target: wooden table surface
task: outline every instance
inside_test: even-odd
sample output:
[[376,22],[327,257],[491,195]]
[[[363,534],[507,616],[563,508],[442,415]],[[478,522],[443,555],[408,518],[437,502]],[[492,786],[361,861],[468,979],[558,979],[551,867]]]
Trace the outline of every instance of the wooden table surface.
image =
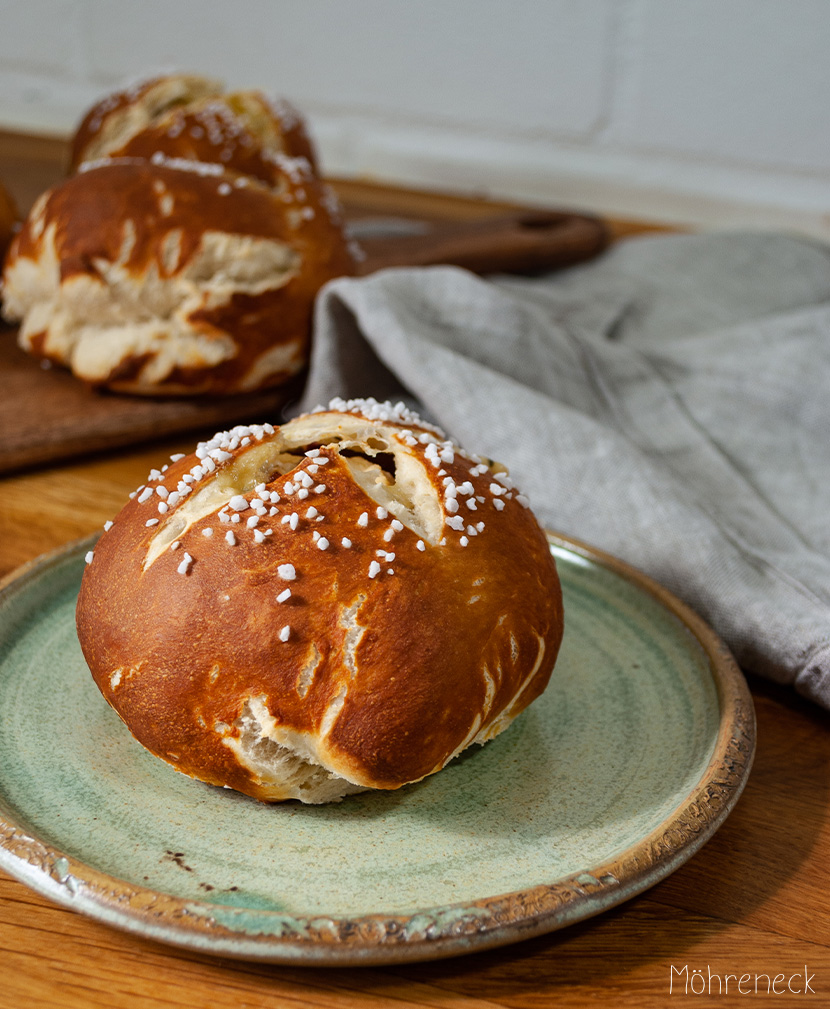
[[[666,880],[627,904],[586,923],[499,950],[427,964],[362,969],[290,968],[248,964],[187,953],[123,934],[50,902],[0,872],[0,1009],[116,1007],[303,1007],[400,1006],[462,1009],[608,1006],[655,1007],[688,998],[671,969],[735,976],[725,994],[697,995],[703,1005],[730,1005],[767,997],[776,1005],[830,1004],[830,717],[784,690],[750,678],[758,719],[758,745],[754,769],[742,798],[722,829],[693,859]],[[195,436],[6,477],[0,480],[0,577],[41,553],[99,529],[154,466],[173,452],[193,448]],[[492,210],[489,204],[352,182],[337,185],[349,209],[357,212],[431,214],[470,219]],[[0,134],[0,174],[23,207],[60,173],[63,144]],[[750,974],[742,989],[752,991],[754,975],[783,976],[776,988],[785,994],[737,994],[738,978]],[[641,230],[631,222],[613,222],[616,235]],[[786,994],[787,986],[803,989],[806,969],[810,993]]]

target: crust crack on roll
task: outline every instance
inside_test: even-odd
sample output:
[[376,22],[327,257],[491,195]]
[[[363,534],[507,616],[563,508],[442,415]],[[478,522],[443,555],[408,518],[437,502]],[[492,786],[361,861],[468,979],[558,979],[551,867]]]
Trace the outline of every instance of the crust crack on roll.
[[394,789],[436,772],[469,745],[492,739],[538,696],[549,681],[563,629],[561,591],[546,537],[503,467],[461,449],[401,405],[341,400],[280,426],[237,426],[153,472],[105,532],[86,567],[77,609],[78,636],[100,690],[141,743],[183,773],[269,801],[328,802],[367,788]]

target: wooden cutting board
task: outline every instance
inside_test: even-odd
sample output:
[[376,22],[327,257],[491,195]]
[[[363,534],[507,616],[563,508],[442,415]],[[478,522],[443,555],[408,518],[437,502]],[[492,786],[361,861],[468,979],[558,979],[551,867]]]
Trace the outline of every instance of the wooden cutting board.
[[[61,368],[45,368],[17,348],[15,330],[0,326],[0,474],[186,432],[206,433],[247,421],[278,421],[285,403],[299,396],[300,382],[287,389],[220,399],[148,399],[91,391]],[[350,206],[347,191],[344,201],[350,229],[365,253],[360,272],[365,275],[388,266],[458,265],[479,273],[546,271],[591,258],[605,247],[609,238],[604,223],[592,216],[544,211],[516,210],[470,219],[465,201],[413,194],[414,199],[384,197],[383,187],[375,187],[380,195],[373,201],[371,187],[363,186],[360,200]]]

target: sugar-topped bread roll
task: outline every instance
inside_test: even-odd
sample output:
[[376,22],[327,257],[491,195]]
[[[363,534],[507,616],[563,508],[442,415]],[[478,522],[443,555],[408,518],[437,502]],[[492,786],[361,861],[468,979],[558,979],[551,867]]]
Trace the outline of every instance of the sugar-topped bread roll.
[[77,377],[94,386],[143,395],[229,394],[280,385],[302,370],[307,362],[313,303],[318,288],[330,278],[354,272],[354,262],[329,194],[304,161],[277,155],[272,186],[212,164],[155,157],[149,161],[129,158],[86,163],[81,171],[39,198],[9,251],[4,273],[4,316],[21,324],[19,342],[26,351],[70,368]]
[[305,158],[313,171],[317,171],[315,152],[300,114],[285,100],[270,100],[262,91],[242,91],[226,93],[221,83],[198,75],[172,74],[151,79],[105,97],[87,113],[78,128],[72,142],[71,167],[76,170],[81,163],[108,157],[139,157],[148,159],[158,152],[169,157],[220,163],[227,167],[270,183],[276,174],[275,158],[280,155]]
[[82,650],[101,692],[142,745],[187,775],[268,801],[328,802],[362,789],[394,789],[432,774],[472,743],[483,743],[500,733],[547,685],[561,641],[564,619],[558,577],[545,535],[503,468],[464,451],[401,406],[360,400],[340,401],[282,425],[235,427],[149,475],[88,556],[76,612]]

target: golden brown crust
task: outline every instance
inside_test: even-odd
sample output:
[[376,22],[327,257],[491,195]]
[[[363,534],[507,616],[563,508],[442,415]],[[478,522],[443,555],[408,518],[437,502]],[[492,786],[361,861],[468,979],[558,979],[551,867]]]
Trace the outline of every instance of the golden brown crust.
[[306,366],[314,295],[328,279],[353,272],[354,263],[323,186],[300,161],[277,158],[272,188],[216,165],[156,160],[108,160],[90,165],[40,198],[9,251],[5,272],[5,315],[23,322],[20,339],[25,350],[66,365],[88,383],[140,394],[231,393],[281,384]]
[[290,104],[283,100],[272,102],[260,91],[225,93],[221,83],[193,75],[177,74],[154,78],[104,98],[86,114],[73,137],[70,166],[74,172],[83,162],[102,158],[138,157],[148,159],[158,152],[167,157],[220,163],[233,170],[256,177],[270,185],[275,177],[274,156],[279,155],[306,159],[313,172],[317,174],[317,158],[302,117]]
[[[548,681],[563,633],[561,592],[547,540],[529,509],[505,477],[389,406],[356,401],[276,429],[236,429],[212,442],[216,471],[205,475],[196,455],[177,460],[137,493],[99,542],[84,576],[77,611],[79,639],[97,685],[145,747],[189,775],[264,799],[283,797],[235,757],[242,717],[251,698],[262,703],[274,722],[274,738],[355,785],[389,789],[434,773],[469,742],[490,739],[542,692]],[[385,468],[373,501],[355,477],[355,465],[379,474],[375,462]],[[196,465],[195,489],[157,511],[163,495],[177,494]],[[205,511],[200,495],[228,480],[234,484]],[[260,452],[273,461],[259,462],[244,484],[239,467]],[[246,504],[264,498],[267,512],[262,519]],[[384,493],[399,494],[385,511],[377,503]],[[278,457],[284,473],[269,474]],[[287,564],[293,566],[294,579],[285,581]]]

